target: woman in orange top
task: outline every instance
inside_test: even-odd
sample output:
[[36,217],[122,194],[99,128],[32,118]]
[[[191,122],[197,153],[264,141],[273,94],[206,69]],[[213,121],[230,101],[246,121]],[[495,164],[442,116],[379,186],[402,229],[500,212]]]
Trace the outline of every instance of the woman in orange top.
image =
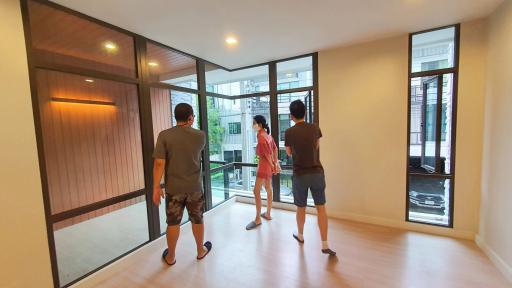
[[[246,227],[247,230],[251,230],[261,225],[261,218],[268,220],[272,220],[270,213],[271,211],[273,194],[272,189],[272,176],[280,172],[281,170],[278,159],[278,149],[270,133],[269,127],[264,116],[258,115],[253,118],[253,128],[256,132],[258,141],[256,149],[256,153],[259,159],[254,189],[254,193],[256,205],[256,215],[255,220],[250,222]],[[267,193],[267,211],[261,214],[261,196],[260,191],[262,186],[264,186]]]

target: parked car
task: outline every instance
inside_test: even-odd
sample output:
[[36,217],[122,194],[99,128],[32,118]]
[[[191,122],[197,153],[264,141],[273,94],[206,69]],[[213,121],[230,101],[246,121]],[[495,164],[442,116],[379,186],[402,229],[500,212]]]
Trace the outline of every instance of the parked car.
[[[414,176],[413,180],[409,181],[409,202],[411,208],[418,208],[418,210],[435,210],[439,213],[444,213],[446,207],[445,198],[445,179],[441,178]],[[424,173],[429,173],[421,165],[421,158],[416,156],[411,156],[409,163],[409,169],[411,172]],[[441,158],[441,170],[444,170],[445,158]]]

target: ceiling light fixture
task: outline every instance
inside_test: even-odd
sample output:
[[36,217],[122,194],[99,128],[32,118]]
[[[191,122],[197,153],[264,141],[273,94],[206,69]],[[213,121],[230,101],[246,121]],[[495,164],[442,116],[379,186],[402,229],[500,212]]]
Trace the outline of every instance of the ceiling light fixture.
[[115,43],[108,41],[104,43],[104,47],[109,51],[113,51],[117,50],[118,47],[117,46]]
[[238,44],[238,39],[236,37],[232,36],[228,36],[225,40],[225,41],[229,46],[233,46]]
[[295,75],[292,73],[287,73],[286,76],[287,78],[291,78]]
[[149,62],[148,61],[148,65],[152,67],[157,67],[159,64],[157,62],[153,61]]
[[95,81],[92,79],[85,79],[85,82],[93,83]]

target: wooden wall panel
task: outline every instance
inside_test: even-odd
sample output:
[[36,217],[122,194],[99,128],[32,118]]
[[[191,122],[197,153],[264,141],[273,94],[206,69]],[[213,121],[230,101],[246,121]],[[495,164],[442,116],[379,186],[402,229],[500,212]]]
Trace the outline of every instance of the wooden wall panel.
[[[40,107],[52,215],[58,213],[144,188],[141,136],[137,89],[136,85],[96,79],[91,83],[85,81],[86,77],[45,70],[38,70],[37,75],[38,94]],[[98,216],[140,201],[136,199],[102,209],[58,223],[62,227]],[[52,97],[88,100],[111,101],[116,102],[114,106],[54,102]]]
[[152,115],[154,138],[155,143],[156,143],[158,135],[162,130],[168,129],[172,127],[172,111],[170,91],[169,89],[151,88],[150,93],[151,97]]

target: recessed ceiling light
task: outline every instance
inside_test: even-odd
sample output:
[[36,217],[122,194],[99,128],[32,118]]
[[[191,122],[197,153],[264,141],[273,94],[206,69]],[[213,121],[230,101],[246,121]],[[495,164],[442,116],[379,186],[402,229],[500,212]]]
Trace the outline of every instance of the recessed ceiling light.
[[92,83],[95,81],[92,79],[85,79],[86,82]]
[[287,73],[286,76],[287,78],[291,78],[295,75],[292,73]]
[[117,50],[117,45],[114,43],[109,41],[104,43],[104,47],[109,51],[113,51]]
[[238,44],[238,39],[236,37],[232,36],[228,36],[225,40],[226,43],[231,46]]
[[148,62],[148,65],[152,67],[157,67],[158,65],[158,63],[154,61],[150,61],[152,62]]

